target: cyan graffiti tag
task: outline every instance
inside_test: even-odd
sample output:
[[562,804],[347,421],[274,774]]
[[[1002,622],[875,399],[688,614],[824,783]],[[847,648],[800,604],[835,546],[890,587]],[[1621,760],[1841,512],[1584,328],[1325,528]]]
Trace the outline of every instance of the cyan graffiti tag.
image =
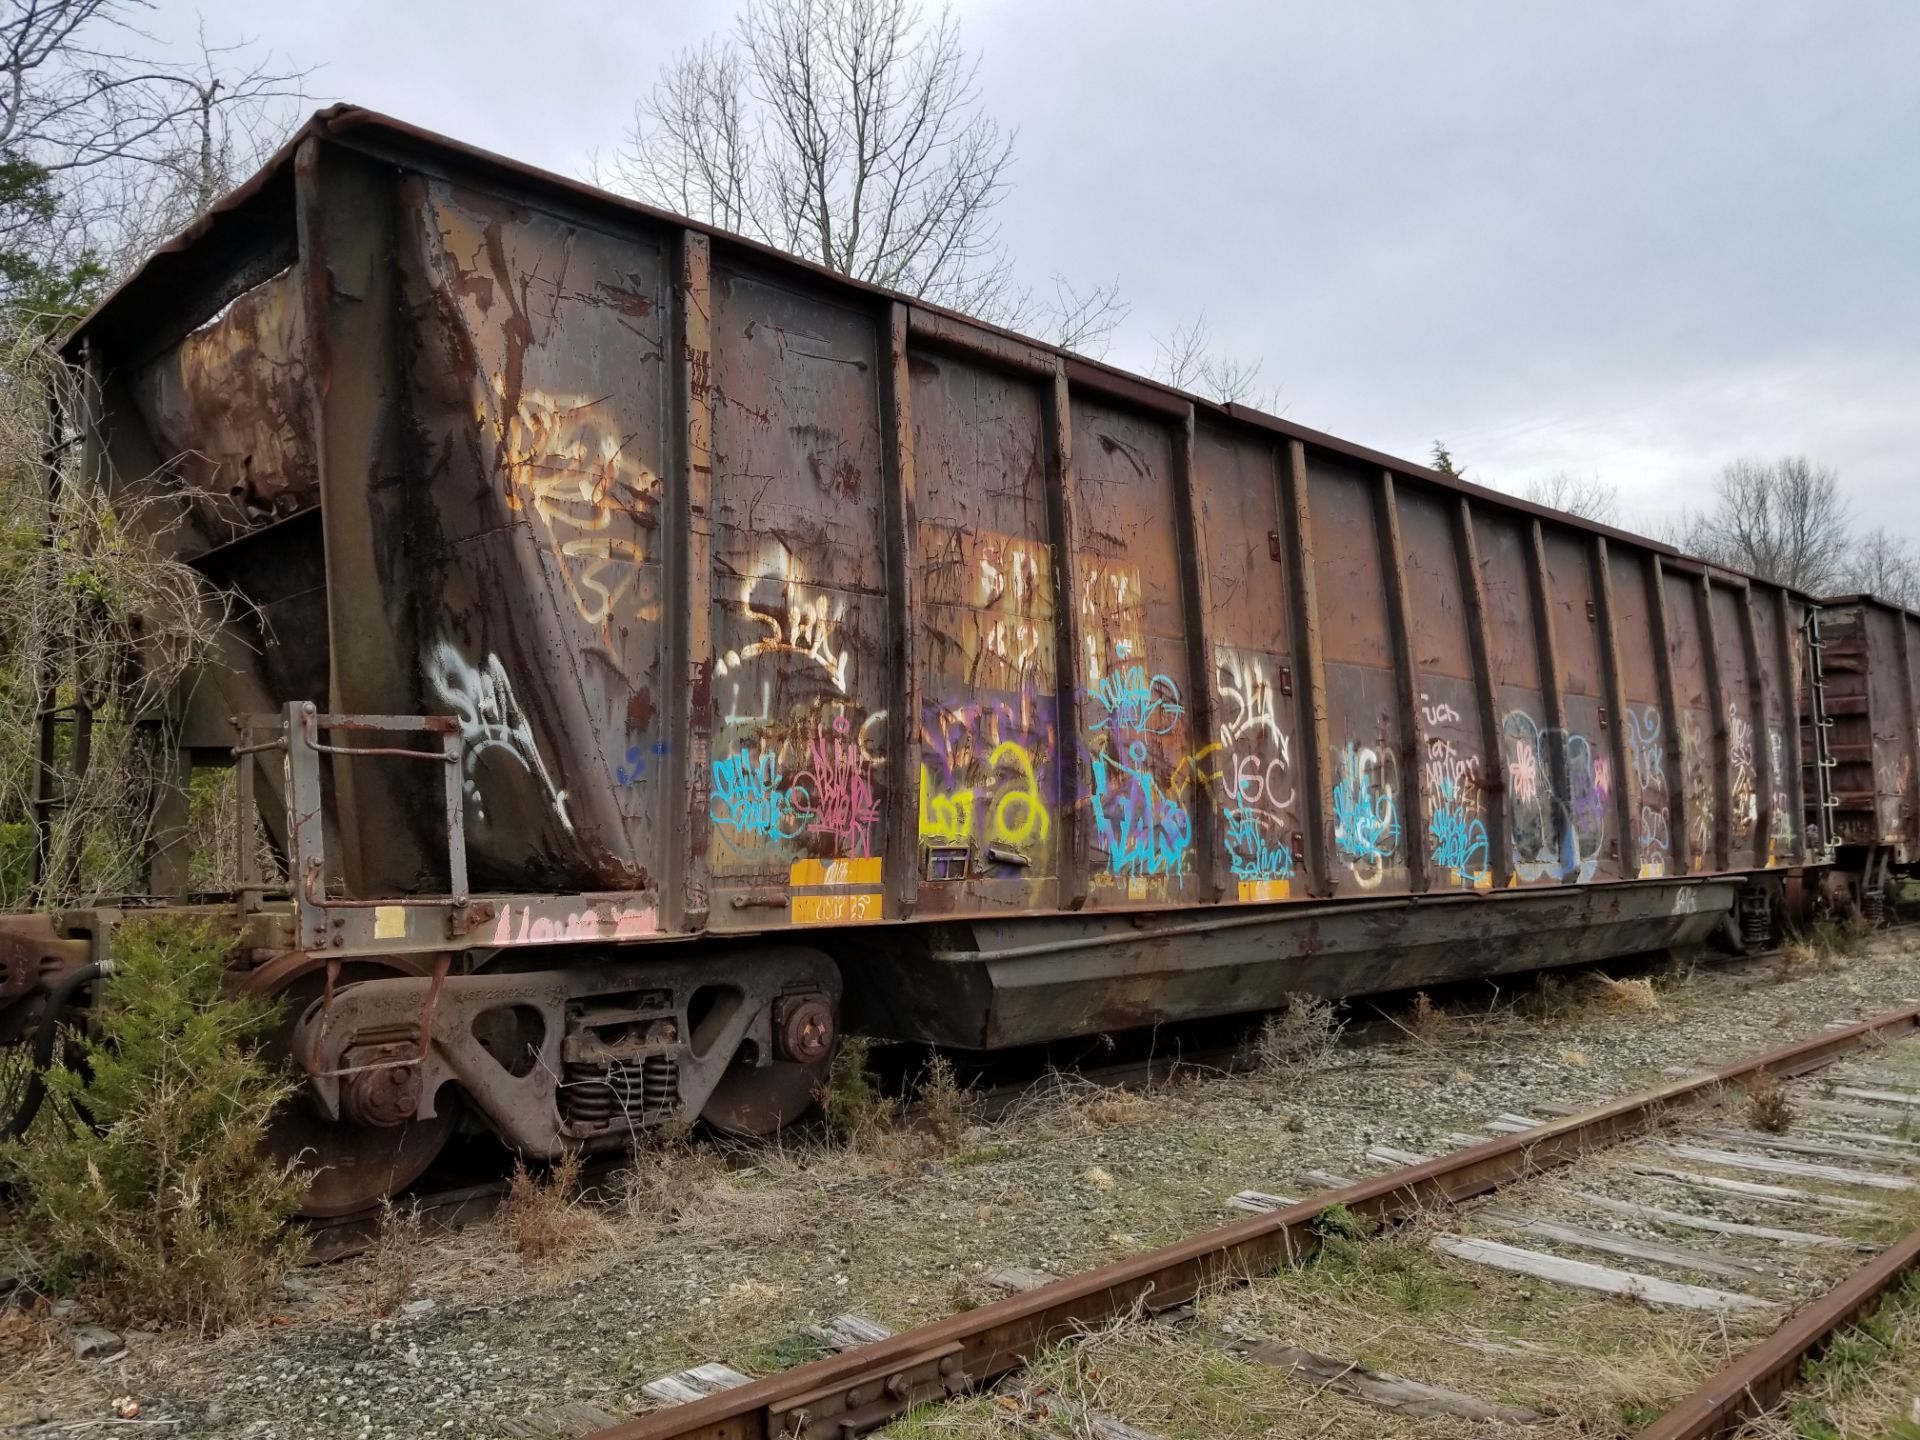
[[1144,734],[1163,735],[1171,733],[1185,712],[1177,685],[1167,676],[1158,673],[1149,677],[1143,666],[1131,665],[1119,669],[1098,680],[1092,695],[1104,708],[1107,714],[1092,719],[1089,724],[1090,731],[1111,730],[1117,734]]
[[1335,846],[1352,868],[1356,879],[1367,888],[1379,883],[1384,868],[1391,864],[1400,842],[1400,828],[1392,784],[1382,774],[1382,757],[1372,749],[1347,744],[1340,777],[1334,788]]
[[1105,751],[1091,755],[1096,836],[1109,854],[1109,867],[1116,876],[1155,877],[1181,873],[1192,838],[1192,820],[1183,804],[1161,790],[1146,764],[1145,745],[1136,741],[1130,748],[1131,767]]
[[710,816],[712,822],[739,835],[761,839],[792,839],[803,833],[811,815],[790,805],[787,787],[773,754],[766,752],[753,756],[744,751],[712,762]]
[[1232,806],[1224,809],[1225,828],[1224,841],[1232,872],[1239,880],[1291,880],[1295,868],[1291,848],[1278,830],[1277,817],[1245,806]]
[[1429,828],[1433,860],[1437,866],[1456,872],[1462,885],[1476,886],[1489,880],[1487,832],[1483,821],[1471,813],[1452,780],[1443,778],[1436,790]]

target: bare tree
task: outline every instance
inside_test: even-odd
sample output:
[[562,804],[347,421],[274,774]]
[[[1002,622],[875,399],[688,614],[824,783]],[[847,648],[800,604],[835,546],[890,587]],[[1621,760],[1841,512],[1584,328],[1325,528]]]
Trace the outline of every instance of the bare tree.
[[211,48],[203,38],[197,62],[184,65],[154,53],[154,45],[133,25],[148,0],[11,0],[0,26],[0,274],[11,300],[83,299],[85,291],[208,207],[261,152],[260,139],[288,127],[304,73],[248,57],[246,44]]
[[1608,525],[1619,524],[1619,495],[1616,487],[1600,479],[1598,475],[1580,478],[1563,471],[1548,477],[1528,482],[1521,493],[1527,500],[1559,510],[1570,515]]
[[202,29],[199,57],[180,68],[175,84],[191,101],[166,131],[136,155],[103,169],[85,191],[96,212],[113,217],[110,225],[94,225],[113,276],[125,275],[163,241],[180,232],[262,165],[297,125],[305,102],[304,71],[281,70],[253,52],[249,41],[210,46]]
[[1862,592],[1907,608],[1920,608],[1920,555],[1912,542],[1881,527],[1876,527],[1853,540],[1850,557],[1844,568],[1841,585],[1846,590]]
[[1263,361],[1248,362],[1216,353],[1206,313],[1202,310],[1189,325],[1176,326],[1167,337],[1154,336],[1156,354],[1153,376],[1175,387],[1203,394],[1222,403],[1235,403],[1274,413],[1279,409],[1279,387],[1258,384]]
[[1678,546],[1711,561],[1817,595],[1832,592],[1843,580],[1852,543],[1848,511],[1833,470],[1813,466],[1804,456],[1766,462],[1744,459],[1728,464],[1717,479],[1715,503],[1706,513],[1688,515],[1677,528]]
[[1042,330],[1082,350],[1101,344],[1125,312],[1113,286],[1079,291],[1056,279],[1054,297],[1037,299],[1020,285],[991,214],[1006,194],[1015,138],[979,105],[977,58],[962,46],[958,24],[945,9],[929,19],[913,0],[749,0],[732,31],[670,61],[636,109],[634,124],[606,179],[640,198],[761,240],[842,273],[1007,324]]

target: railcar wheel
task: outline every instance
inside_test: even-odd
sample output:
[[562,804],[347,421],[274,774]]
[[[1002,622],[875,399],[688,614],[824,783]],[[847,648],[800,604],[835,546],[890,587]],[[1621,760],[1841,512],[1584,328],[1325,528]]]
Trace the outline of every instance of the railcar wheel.
[[816,1107],[829,1082],[832,1059],[839,1038],[831,1001],[824,993],[784,996],[774,1004],[771,1029],[773,1052],[770,1063],[756,1067],[751,1052],[743,1050],[721,1078],[702,1111],[702,1118],[727,1133],[753,1137],[768,1136],[804,1117]]
[[[278,1159],[296,1161],[313,1176],[297,1213],[310,1218],[331,1218],[364,1210],[407,1188],[423,1174],[442,1149],[457,1124],[458,1100],[450,1089],[441,1090],[435,1117],[387,1127],[324,1119],[305,1095],[294,1097],[273,1120],[264,1147]],[[325,992],[325,959],[303,956],[284,966],[269,964],[246,978],[245,989],[284,1008],[262,1049],[269,1061],[294,1061],[292,1039],[303,1013]],[[423,965],[398,958],[349,961],[343,965],[335,985],[391,976],[420,976],[429,973]]]
[[777,1060],[762,1069],[737,1061],[722,1077],[700,1113],[703,1119],[725,1133],[754,1138],[771,1136],[784,1127],[803,1119],[818,1106],[818,1098],[827,1085],[830,1059],[811,1064]]

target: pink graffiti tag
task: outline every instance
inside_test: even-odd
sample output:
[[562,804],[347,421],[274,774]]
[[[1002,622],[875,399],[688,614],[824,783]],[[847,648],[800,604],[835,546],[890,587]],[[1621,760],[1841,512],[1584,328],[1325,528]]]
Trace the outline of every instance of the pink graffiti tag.
[[810,766],[795,775],[789,789],[789,805],[811,817],[810,830],[840,838],[850,856],[863,857],[872,855],[872,827],[880,816],[871,781],[871,765],[856,741],[849,739],[849,722],[843,714],[833,721],[834,736],[815,735],[810,748]]
[[1530,802],[1536,798],[1538,775],[1537,763],[1534,750],[1529,743],[1520,740],[1515,747],[1515,757],[1510,765],[1510,775],[1515,793],[1520,799]]

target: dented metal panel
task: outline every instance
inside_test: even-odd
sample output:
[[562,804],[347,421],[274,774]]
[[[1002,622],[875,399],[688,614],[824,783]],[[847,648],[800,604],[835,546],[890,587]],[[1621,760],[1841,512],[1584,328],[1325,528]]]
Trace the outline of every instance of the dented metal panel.
[[666,747],[660,660],[662,477],[667,467],[666,294],[671,263],[660,236],[614,237],[471,189],[432,182],[406,186],[403,261],[409,300],[409,395],[418,465],[430,499],[409,508],[410,566],[390,579],[395,621],[411,623],[419,709],[458,716],[467,730],[468,811],[476,882],[499,884],[530,872],[585,885],[645,889],[659,862],[660,762]]
[[310,413],[305,400],[307,329],[297,272],[290,268],[238,297],[221,313],[141,369],[132,380],[133,395],[148,420],[155,441],[204,533],[219,542],[317,505],[317,468]]

